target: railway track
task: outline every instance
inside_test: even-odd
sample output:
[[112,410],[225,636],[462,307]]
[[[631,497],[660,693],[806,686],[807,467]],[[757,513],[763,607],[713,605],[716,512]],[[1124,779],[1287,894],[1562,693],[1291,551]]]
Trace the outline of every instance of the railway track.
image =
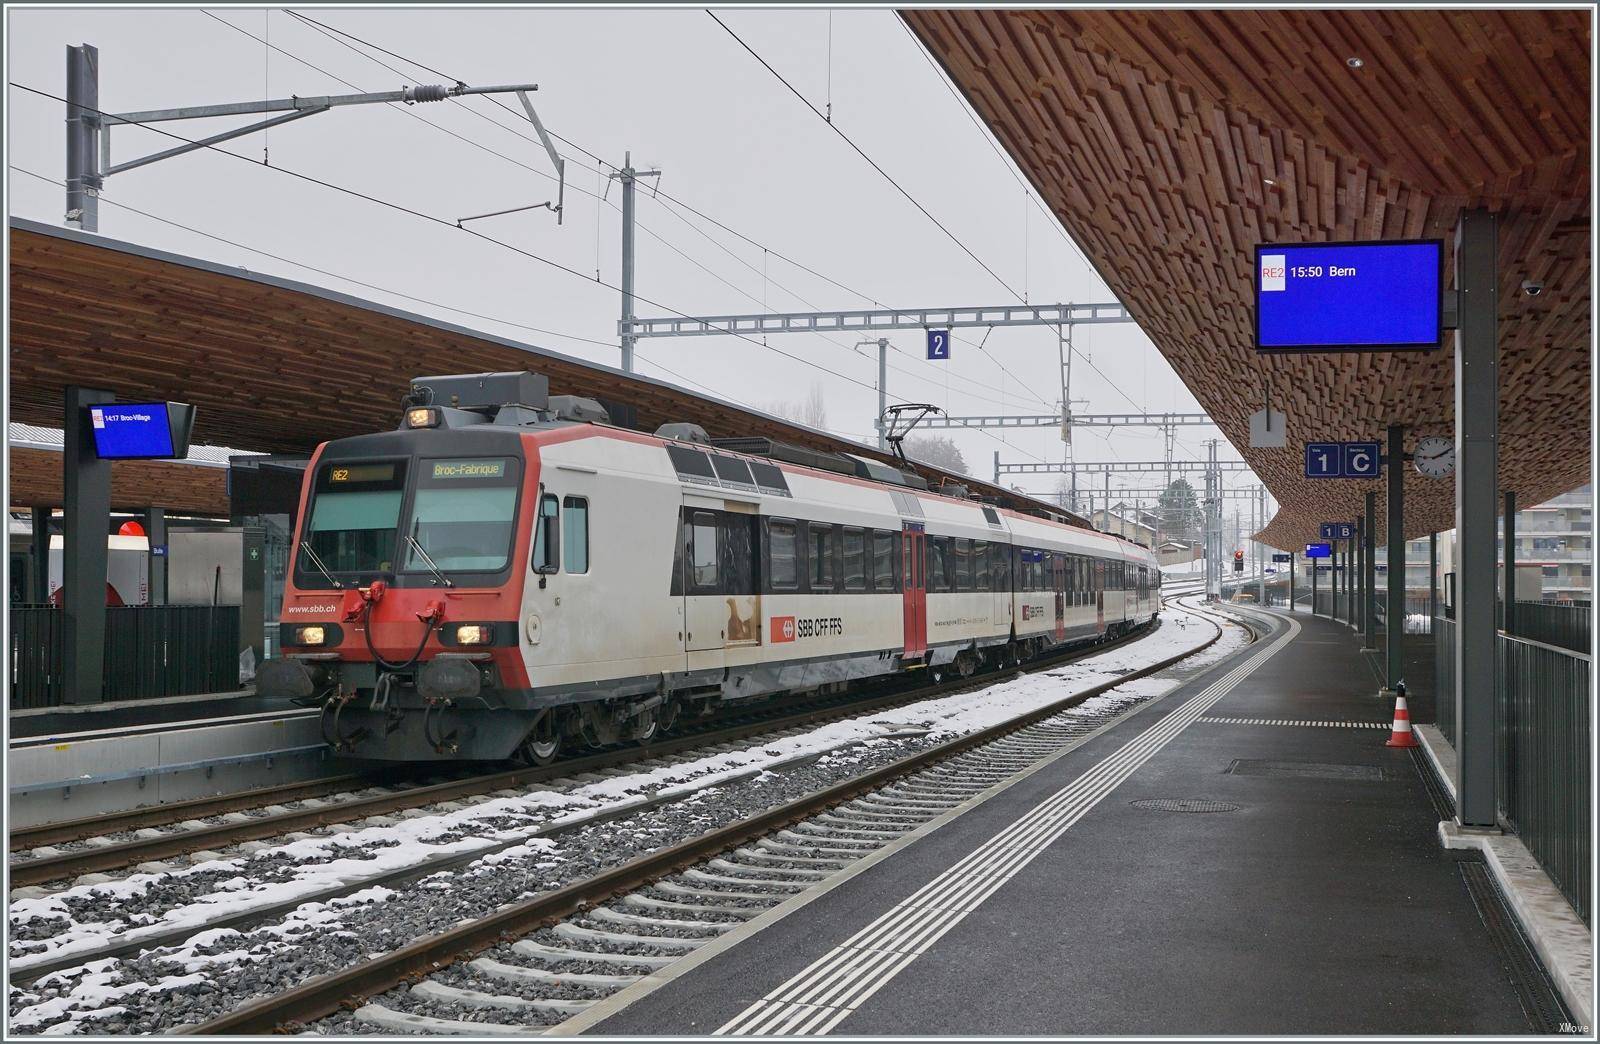
[[[712,723],[647,745],[623,747],[561,760],[551,765],[472,775],[432,783],[386,786],[368,776],[351,776],[182,802],[16,832],[11,835],[10,885],[13,890],[58,882],[70,883],[86,875],[142,867],[151,873],[178,868],[161,862],[201,852],[209,857],[242,844],[303,832],[349,830],[358,822],[593,773],[614,772],[640,762],[686,755],[704,748],[890,708],[905,703],[994,683],[1017,674],[1013,668],[892,692],[874,697],[838,696],[808,701],[800,708],[786,707],[740,714],[729,724]],[[1142,629],[1112,641],[1041,657],[1023,666],[1030,670],[1045,669],[1118,647],[1147,633]],[[135,835],[119,841],[94,843],[117,833]],[[87,840],[87,844],[65,851],[54,846]],[[351,793],[350,785],[370,787],[375,793]]]
[[[236,1008],[221,1017],[181,1027],[178,1032],[205,1035],[294,1031],[351,1007],[343,1025],[320,1027],[331,1032],[521,1034],[584,1017],[594,1004],[680,957],[693,953],[808,888],[930,824],[977,796],[1072,746],[1121,716],[1121,709],[1073,718],[1063,713],[1117,686],[1164,671],[1210,647],[1223,633],[1219,625],[1215,636],[1192,648],[992,726],[965,735],[555,889]],[[404,994],[384,995],[409,982]]]

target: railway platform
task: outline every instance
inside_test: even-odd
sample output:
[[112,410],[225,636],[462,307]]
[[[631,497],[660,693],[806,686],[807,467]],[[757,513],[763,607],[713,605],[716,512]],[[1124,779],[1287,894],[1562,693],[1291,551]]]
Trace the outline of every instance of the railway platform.
[[1312,615],[1255,612],[1261,637],[1219,665],[929,830],[885,848],[766,925],[752,924],[606,1002],[580,1027],[590,1034],[1105,1035],[1166,1034],[1518,1034],[1557,1031],[1570,1016],[1476,854],[1441,848],[1438,827],[1450,808],[1422,750],[1388,748],[1393,705],[1374,696],[1358,638],[1345,626]]

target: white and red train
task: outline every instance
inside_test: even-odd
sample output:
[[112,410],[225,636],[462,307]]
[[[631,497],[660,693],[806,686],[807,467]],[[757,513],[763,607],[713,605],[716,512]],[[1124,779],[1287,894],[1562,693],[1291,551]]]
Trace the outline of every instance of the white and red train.
[[737,701],[811,691],[911,670],[968,674],[1070,644],[1102,640],[1149,621],[1159,608],[1159,571],[1149,550],[1116,537],[924,489],[921,480],[877,461],[750,440],[705,441],[692,426],[672,425],[653,436],[572,417],[597,417],[590,400],[550,399],[543,378],[531,373],[418,379],[400,430],[325,442],[311,459],[302,491],[297,540],[280,614],[282,657],[262,665],[260,692],[322,702],[325,736],[344,753],[385,760],[552,758],[565,742],[597,744],[649,738],[679,718]]

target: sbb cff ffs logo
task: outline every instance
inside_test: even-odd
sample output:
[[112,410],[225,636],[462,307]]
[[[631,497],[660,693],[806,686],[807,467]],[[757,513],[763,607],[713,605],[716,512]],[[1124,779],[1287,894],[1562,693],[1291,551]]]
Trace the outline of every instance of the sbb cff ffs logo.
[[770,618],[770,640],[774,643],[794,642],[796,635],[796,626],[795,617],[791,616],[775,617]]
[[843,635],[844,630],[841,618],[835,617],[798,619],[792,616],[771,617],[770,628],[770,642],[775,643],[786,643],[805,638]]

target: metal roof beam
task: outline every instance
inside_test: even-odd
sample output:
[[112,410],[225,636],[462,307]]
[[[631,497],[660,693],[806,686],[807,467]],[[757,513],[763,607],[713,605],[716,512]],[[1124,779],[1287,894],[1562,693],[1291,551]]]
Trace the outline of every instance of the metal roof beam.
[[618,335],[640,337],[733,335],[756,336],[784,333],[849,333],[886,330],[1019,326],[1068,326],[1135,322],[1120,302],[1083,304],[1025,305],[959,308],[893,309],[646,318],[618,321]]

